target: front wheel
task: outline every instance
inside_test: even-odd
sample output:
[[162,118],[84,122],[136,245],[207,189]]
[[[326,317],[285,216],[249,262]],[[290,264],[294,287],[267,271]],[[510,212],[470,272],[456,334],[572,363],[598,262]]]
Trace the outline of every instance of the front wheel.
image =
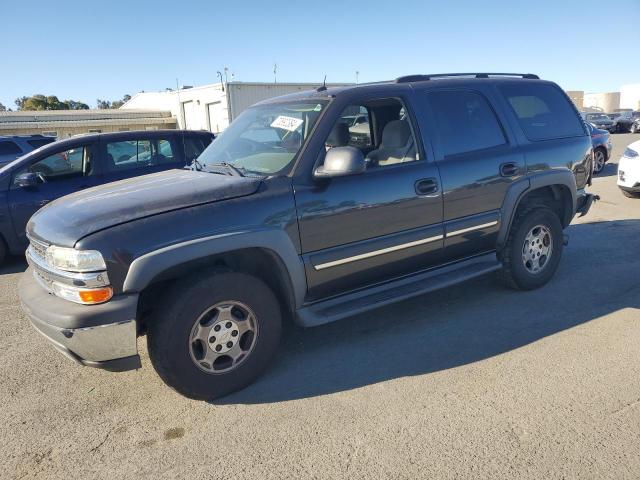
[[508,285],[514,288],[522,290],[529,290],[541,287],[551,279],[558,267],[563,249],[563,239],[562,226],[559,219],[555,213],[546,207],[535,207],[522,212],[514,221],[507,242],[500,255],[503,263],[503,275]]
[[277,349],[281,333],[281,313],[279,304],[273,292],[258,278],[241,273],[221,272],[208,275],[185,278],[171,293],[159,307],[157,316],[148,322],[148,348],[151,361],[155,369],[164,382],[180,393],[193,399],[208,400],[224,396],[247,386],[260,375]]
[[606,161],[606,156],[604,152],[601,148],[599,148],[595,150],[594,155],[594,165],[593,169],[594,173],[598,174],[599,173],[603,171]]

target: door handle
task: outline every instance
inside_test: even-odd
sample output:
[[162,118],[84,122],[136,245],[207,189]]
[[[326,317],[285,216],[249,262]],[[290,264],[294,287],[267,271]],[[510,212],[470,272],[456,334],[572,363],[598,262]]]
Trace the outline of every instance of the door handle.
[[436,178],[427,178],[416,181],[415,186],[415,190],[418,195],[426,195],[434,193],[438,191],[438,184]]
[[511,177],[517,175],[519,172],[519,168],[517,164],[513,162],[508,162],[510,163],[505,163],[500,165],[500,175],[503,177]]

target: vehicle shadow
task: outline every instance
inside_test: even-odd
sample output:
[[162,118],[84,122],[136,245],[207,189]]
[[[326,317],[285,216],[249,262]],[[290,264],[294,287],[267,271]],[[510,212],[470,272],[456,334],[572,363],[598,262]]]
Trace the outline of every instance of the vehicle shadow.
[[5,261],[3,265],[0,266],[0,275],[9,274],[19,273],[25,271],[28,266],[24,256],[9,256]]
[[605,163],[604,167],[600,173],[596,174],[594,174],[594,178],[600,178],[613,176],[617,176],[617,174],[618,164],[616,163],[606,162],[608,163]]
[[286,331],[279,353],[264,375],[248,388],[214,402],[214,404],[254,404],[292,400],[344,391],[401,377],[420,375],[428,382],[428,374],[480,361],[527,345],[544,338],[626,308],[640,308],[640,282],[636,273],[640,270],[640,258],[634,252],[640,251],[640,219],[573,225],[567,231],[570,238],[557,274],[549,284],[539,290],[522,292],[506,289],[491,275],[452,288],[429,294],[335,323],[311,329],[291,328]]

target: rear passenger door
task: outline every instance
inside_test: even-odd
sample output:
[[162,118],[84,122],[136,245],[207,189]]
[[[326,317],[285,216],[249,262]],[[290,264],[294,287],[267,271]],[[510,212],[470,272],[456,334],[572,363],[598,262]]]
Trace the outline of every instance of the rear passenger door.
[[457,88],[422,91],[417,95],[426,107],[422,119],[422,131],[431,137],[441,178],[443,191],[444,251],[444,261],[453,260],[488,251],[494,248],[501,220],[500,210],[507,191],[511,184],[526,175],[526,167],[523,155],[515,146],[515,140],[507,127],[506,121],[491,103],[492,91]]

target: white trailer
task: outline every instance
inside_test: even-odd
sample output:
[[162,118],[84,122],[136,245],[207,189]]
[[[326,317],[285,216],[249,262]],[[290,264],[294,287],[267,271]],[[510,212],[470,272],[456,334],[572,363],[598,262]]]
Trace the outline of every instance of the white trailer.
[[[175,117],[179,128],[210,131],[214,133],[218,133],[225,129],[233,119],[250,106],[262,100],[283,95],[320,87],[321,83],[268,83],[246,82],[230,82],[226,83],[217,83],[196,87],[185,87],[178,90],[170,90],[159,92],[141,92],[134,96],[120,108],[141,110],[168,111]],[[349,84],[327,84],[327,86],[341,86]]]

